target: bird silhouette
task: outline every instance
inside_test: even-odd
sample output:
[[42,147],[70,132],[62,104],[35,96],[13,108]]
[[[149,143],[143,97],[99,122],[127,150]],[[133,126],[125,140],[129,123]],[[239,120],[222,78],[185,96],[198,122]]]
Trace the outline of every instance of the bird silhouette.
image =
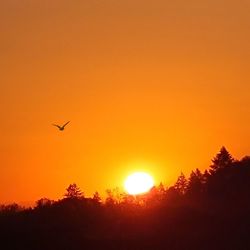
[[52,124],[52,125],[57,127],[60,131],[62,131],[66,128],[64,127],[71,121],[69,121],[62,126],[56,124]]

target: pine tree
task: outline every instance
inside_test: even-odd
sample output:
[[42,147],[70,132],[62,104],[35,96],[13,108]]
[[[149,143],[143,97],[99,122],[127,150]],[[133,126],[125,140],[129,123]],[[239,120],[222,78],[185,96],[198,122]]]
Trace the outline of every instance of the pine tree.
[[225,147],[222,147],[220,151],[212,160],[212,165],[210,167],[210,173],[212,174],[219,171],[220,170],[225,168],[231,166],[234,161],[233,157],[231,155],[227,150]]
[[162,182],[160,182],[159,186],[157,188],[160,195],[164,195],[166,193],[166,189]]
[[176,182],[174,186],[174,188],[178,193],[183,195],[184,194],[185,194],[187,188],[188,182],[184,174],[183,175],[182,171]]
[[67,198],[82,198],[83,196],[83,194],[78,186],[74,183],[72,184],[70,184],[66,190],[67,191],[64,196]]
[[195,169],[197,170],[191,172],[189,179],[187,190],[188,193],[191,194],[197,194],[202,192],[203,185],[204,181],[203,175],[199,169]]
[[203,182],[204,184],[207,183],[208,180],[210,176],[210,174],[208,170],[205,170],[203,176]]

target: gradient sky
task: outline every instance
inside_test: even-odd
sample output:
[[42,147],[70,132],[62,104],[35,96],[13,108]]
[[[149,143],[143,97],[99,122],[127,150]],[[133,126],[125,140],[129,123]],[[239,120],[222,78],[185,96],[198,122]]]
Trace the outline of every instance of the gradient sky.
[[[0,153],[0,202],[30,202],[45,196],[54,199],[61,198],[66,187],[72,182],[76,182],[86,194],[90,195],[97,190],[103,193],[106,189],[122,185],[126,176],[136,170],[144,170],[152,174],[157,182],[162,181],[168,185],[173,183],[181,171],[188,175],[192,169],[199,167],[203,171],[209,164],[211,159],[224,144],[236,159],[249,154],[250,128],[250,0],[218,0],[192,1],[180,0],[172,1],[160,0],[0,0],[0,107],[1,115],[0,132],[1,136]],[[72,121],[64,132],[60,133],[51,123],[62,123],[68,120]]]

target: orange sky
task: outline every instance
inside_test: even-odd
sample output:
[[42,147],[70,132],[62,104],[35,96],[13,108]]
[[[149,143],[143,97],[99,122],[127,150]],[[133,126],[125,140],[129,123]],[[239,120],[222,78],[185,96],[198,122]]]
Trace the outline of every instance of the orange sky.
[[[97,190],[103,193],[105,189],[121,185],[128,174],[136,170],[144,170],[152,174],[157,182],[162,181],[170,186],[182,170],[187,174],[193,169],[198,167],[204,170],[222,145],[226,146],[236,158],[249,154],[250,128],[250,73],[249,69],[250,55],[250,2],[246,0],[218,0],[192,1],[180,0],[174,1],[156,0],[0,0],[0,87],[1,133],[0,156],[0,202],[16,201],[21,202],[33,201],[44,196],[55,199],[62,197],[65,189],[71,182],[76,182],[88,196]],[[62,134],[50,125],[55,122],[62,123],[71,119],[71,123]]]

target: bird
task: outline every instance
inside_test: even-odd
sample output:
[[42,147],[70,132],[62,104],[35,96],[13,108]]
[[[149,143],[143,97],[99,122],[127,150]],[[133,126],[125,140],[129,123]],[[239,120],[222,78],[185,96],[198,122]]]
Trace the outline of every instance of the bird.
[[61,126],[56,124],[52,124],[52,125],[57,127],[60,131],[62,131],[66,128],[64,127],[71,121],[66,122],[63,126]]

